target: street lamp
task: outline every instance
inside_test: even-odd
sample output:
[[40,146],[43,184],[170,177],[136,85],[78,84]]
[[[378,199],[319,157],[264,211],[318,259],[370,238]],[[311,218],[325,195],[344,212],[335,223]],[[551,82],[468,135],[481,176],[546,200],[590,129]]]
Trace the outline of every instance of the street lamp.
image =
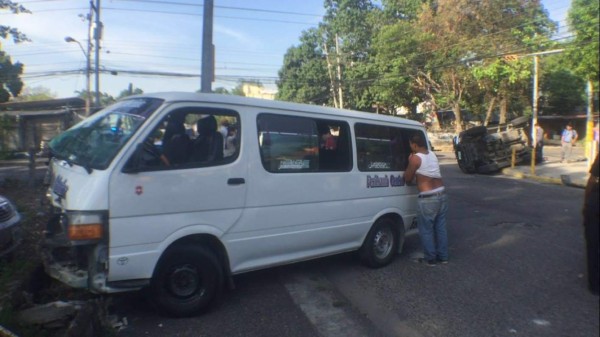
[[85,57],[86,61],[86,68],[85,72],[86,76],[86,89],[85,110],[86,116],[90,116],[91,97],[90,92],[91,82],[90,71],[91,65],[89,51],[89,42],[88,45],[88,52],[85,51],[83,47],[79,41],[69,36],[64,38],[67,43],[75,43],[79,46],[83,53]]

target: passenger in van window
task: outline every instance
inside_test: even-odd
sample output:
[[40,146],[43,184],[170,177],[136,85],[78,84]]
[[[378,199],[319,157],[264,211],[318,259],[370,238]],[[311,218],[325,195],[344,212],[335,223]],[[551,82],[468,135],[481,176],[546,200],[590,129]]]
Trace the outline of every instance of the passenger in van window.
[[215,117],[211,115],[198,119],[197,126],[198,137],[193,141],[192,148],[191,161],[196,162],[210,162],[222,159],[223,157],[223,138],[220,132],[217,131],[217,123]]
[[444,264],[448,262],[448,245],[446,223],[446,214],[448,208],[444,185],[442,179],[438,160],[436,156],[433,152],[428,150],[426,140],[422,134],[415,134],[410,139],[409,143],[412,152],[409,157],[409,163],[404,175],[404,178],[407,183],[412,181],[416,177],[417,186],[419,191],[418,202],[419,211],[418,216],[418,229],[424,252],[424,258],[419,259],[419,261],[429,266],[434,266],[438,263]]
[[184,123],[185,118],[185,114],[179,113],[171,114],[168,120],[163,139],[163,155],[167,158],[169,163],[172,165],[185,163],[189,157],[191,143],[190,138],[186,131]]
[[225,139],[224,146],[224,157],[228,157],[233,155],[236,151],[237,145],[237,129],[235,126],[231,125],[228,129],[227,136]]
[[336,140],[334,136],[332,135],[330,131],[328,131],[322,135],[322,139],[321,148],[327,150],[335,150],[336,148]]
[[228,136],[230,124],[228,120],[227,119],[223,119],[219,128],[219,131],[224,139]]
[[174,113],[169,116],[165,130],[163,138],[163,147],[165,147],[171,140],[174,135],[181,135],[186,134],[185,126],[184,125],[185,115],[180,113],[181,114]]

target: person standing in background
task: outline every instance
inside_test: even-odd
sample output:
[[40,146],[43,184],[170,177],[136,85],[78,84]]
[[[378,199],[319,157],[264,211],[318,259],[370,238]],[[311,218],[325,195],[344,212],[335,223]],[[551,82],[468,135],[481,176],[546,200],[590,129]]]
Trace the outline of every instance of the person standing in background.
[[562,147],[561,152],[561,162],[563,163],[567,162],[570,158],[572,152],[572,148],[577,140],[578,136],[577,132],[573,128],[572,124],[568,123],[565,129],[563,130],[561,138],[561,143]]
[[544,160],[543,156],[544,136],[544,132],[543,128],[537,123],[535,124],[536,133],[536,137],[535,141],[536,147],[536,157],[538,162],[540,162]]

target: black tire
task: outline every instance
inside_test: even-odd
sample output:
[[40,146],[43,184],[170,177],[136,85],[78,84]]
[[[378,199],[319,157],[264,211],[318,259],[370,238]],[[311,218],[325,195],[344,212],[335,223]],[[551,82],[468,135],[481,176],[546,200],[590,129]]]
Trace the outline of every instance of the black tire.
[[188,317],[206,311],[213,303],[221,291],[223,282],[223,271],[214,253],[205,247],[187,245],[171,248],[166,251],[159,261],[150,285],[153,299],[161,311],[175,317]]
[[391,263],[397,252],[399,243],[399,237],[397,225],[391,218],[381,218],[375,222],[368,234],[359,252],[360,258],[362,263],[371,268],[378,268],[383,267]]
[[524,116],[520,116],[522,117],[518,117],[510,121],[509,124],[510,124],[515,127],[527,124],[529,122],[529,118]]

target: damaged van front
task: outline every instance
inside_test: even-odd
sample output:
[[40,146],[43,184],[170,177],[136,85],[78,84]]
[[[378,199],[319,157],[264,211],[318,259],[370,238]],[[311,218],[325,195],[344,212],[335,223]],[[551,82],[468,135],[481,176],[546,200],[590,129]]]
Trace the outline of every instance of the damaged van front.
[[82,121],[52,140],[50,146],[52,158],[49,169],[50,183],[47,194],[51,208],[52,216],[46,227],[44,244],[42,249],[45,268],[48,274],[72,287],[89,289],[94,292],[111,292],[140,287],[135,284],[119,285],[115,286],[108,283],[109,225],[109,197],[108,190],[111,168],[122,149],[128,146],[130,140],[154,112],[161,107],[163,101],[155,98],[134,98],[119,102]]

